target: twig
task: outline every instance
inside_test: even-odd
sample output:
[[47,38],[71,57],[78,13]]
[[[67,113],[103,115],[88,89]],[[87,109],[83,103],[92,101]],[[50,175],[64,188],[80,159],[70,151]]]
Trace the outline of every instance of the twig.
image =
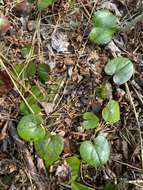
[[132,84],[132,87],[138,97],[138,98],[140,101],[143,106],[143,100],[141,94],[138,93],[138,92]]
[[135,26],[138,22],[143,21],[143,13],[133,19],[129,22],[127,24],[125,27],[122,27],[119,29],[123,32],[128,32],[132,29],[131,28]]
[[[68,83],[67,76],[65,76],[63,80],[62,80],[60,85],[58,89],[58,93],[56,94],[54,98],[53,103],[54,106],[53,111],[56,110],[59,105],[60,104],[64,94],[60,95],[62,96],[59,95],[62,88],[64,87],[64,88],[63,92],[66,88]],[[56,105],[56,103],[57,99],[58,101]],[[59,97],[59,101],[58,99]]]
[[[83,33],[84,34],[86,30],[88,27],[88,25],[90,21],[95,8],[96,8],[96,6],[99,0],[96,0],[94,3],[93,7],[89,16],[89,18],[87,22],[86,26]],[[76,62],[75,66],[78,65],[79,65],[79,60],[80,62],[81,57],[83,54],[85,50],[88,40],[88,38],[83,45],[83,49],[82,50],[78,56],[78,58]],[[82,42],[84,38],[85,37],[82,37]],[[84,36],[85,35],[83,35],[83,36]],[[82,47],[82,46],[81,45],[81,47]]]
[[129,87],[127,83],[125,83],[125,85],[130,101],[131,105],[133,108],[133,109],[135,116],[138,127],[139,134],[140,138],[141,152],[142,166],[143,169],[143,142],[142,137],[140,124],[138,118],[138,114],[137,114],[135,106],[130,92]]
[[143,186],[143,180],[129,180],[128,182],[129,184],[133,184],[134,185],[142,188]]
[[142,173],[142,169],[138,168],[127,163],[121,162],[122,161],[112,159],[112,161],[113,161],[126,166],[135,170]]

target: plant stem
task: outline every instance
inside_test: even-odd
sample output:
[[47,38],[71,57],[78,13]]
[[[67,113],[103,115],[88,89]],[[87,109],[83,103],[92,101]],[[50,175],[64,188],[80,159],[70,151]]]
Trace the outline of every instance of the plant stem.
[[123,32],[128,32],[132,29],[131,28],[135,26],[138,22],[143,21],[143,13],[137,16],[129,22],[127,24],[125,27],[121,27],[120,30]]

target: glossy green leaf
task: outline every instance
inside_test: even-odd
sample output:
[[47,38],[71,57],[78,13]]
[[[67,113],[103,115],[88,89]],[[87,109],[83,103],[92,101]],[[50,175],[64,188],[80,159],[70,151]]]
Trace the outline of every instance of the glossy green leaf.
[[113,32],[114,34],[113,30],[100,28],[98,27],[94,27],[90,33],[89,36],[89,40],[93,42],[96,42],[98,44],[105,44],[111,41],[111,40],[113,36]]
[[109,75],[113,75],[113,80],[116,84],[120,85],[125,83],[126,82],[132,77],[134,70],[132,62],[127,58],[122,57],[118,57],[116,58],[115,58],[108,62],[105,67],[105,72]]
[[35,115],[32,114],[22,117],[18,124],[17,129],[19,136],[23,139],[27,141],[36,141],[44,138],[45,134],[45,127],[44,129],[41,125],[42,123],[42,119],[40,115]]
[[103,135],[99,135],[92,141],[94,142],[89,141],[85,141],[81,144],[80,149],[80,154],[83,160],[86,162],[90,165],[96,168],[99,167],[100,167],[106,163],[108,161],[110,152],[110,148],[108,142],[104,136]]
[[111,124],[113,124],[120,120],[120,109],[119,104],[118,102],[114,100],[110,100],[106,106],[103,110],[102,113],[103,119],[107,122]]
[[117,27],[117,20],[116,16],[113,15],[110,11],[106,9],[101,9],[103,10],[99,10],[93,15],[92,22],[93,20],[93,24],[95,27],[110,28],[116,29]]
[[55,1],[56,0],[38,0],[37,6],[39,11],[41,11],[45,9],[49,6],[53,4]]
[[47,167],[48,167],[54,163],[55,161],[59,159],[59,157],[63,150],[64,145],[63,138],[61,136],[57,135],[50,135],[49,133],[44,137],[46,138],[44,138],[39,141],[35,142],[35,147],[36,151],[43,160],[44,158]]
[[83,128],[86,129],[90,129],[97,128],[99,124],[99,119],[98,118],[94,113],[90,112],[85,112],[83,115],[84,121],[82,125]]
[[71,187],[72,185],[72,190],[92,190],[94,189],[89,187],[76,182],[72,182]]
[[112,38],[117,29],[117,18],[108,10],[103,9],[96,12],[93,17],[93,28],[90,33],[89,36],[90,41],[95,42],[98,44],[105,44],[109,42]]
[[48,75],[50,71],[50,69],[49,65],[45,64],[39,64],[38,67],[38,74],[42,82],[44,82],[48,79]]
[[70,182],[74,181],[78,178],[80,171],[80,161],[77,157],[73,156],[69,157],[66,159],[66,161],[71,168],[72,170],[72,175],[70,181]]
[[36,64],[33,62],[29,62],[27,68],[26,69],[26,73],[27,77],[33,77],[36,73]]

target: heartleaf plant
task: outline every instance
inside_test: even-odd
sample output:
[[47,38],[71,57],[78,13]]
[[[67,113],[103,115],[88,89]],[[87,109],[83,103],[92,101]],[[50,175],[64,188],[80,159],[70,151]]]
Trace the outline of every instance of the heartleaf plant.
[[120,85],[123,84],[129,80],[132,76],[134,71],[133,63],[127,58],[123,57],[117,57],[111,60],[106,64],[105,69],[104,69],[106,74],[113,76],[113,80],[116,84]]
[[41,124],[42,124],[42,117],[40,115],[36,115],[30,114],[29,115],[22,117],[22,118],[19,122],[17,128],[18,133],[21,138],[27,141],[37,141],[44,138],[45,134],[46,134],[45,129]]
[[59,159],[59,156],[63,150],[64,143],[62,137],[61,137],[58,135],[51,135],[51,134],[46,132],[45,128],[42,126],[42,122],[43,122],[42,118],[40,115],[36,115],[30,114],[28,115],[23,117],[18,124],[17,129],[19,136],[23,139],[30,142],[34,142],[35,148],[38,155],[44,160],[47,167],[47,168],[51,165],[57,160]]
[[111,41],[112,38],[114,34],[117,30],[118,26],[117,24],[117,20],[116,16],[113,15],[109,10],[103,9],[104,10],[99,10],[93,15],[92,22],[93,27],[89,35],[89,40],[98,44],[106,44]]
[[[15,80],[20,80],[26,82],[22,85],[28,89],[28,94],[26,98],[20,103],[20,110],[23,115],[24,115],[19,122],[17,126],[17,131],[19,136],[24,140],[29,142],[33,142],[34,145],[38,155],[45,161],[45,164],[47,168],[60,158],[60,155],[63,150],[64,142],[63,143],[63,138],[58,135],[52,135],[48,132],[46,130],[43,126],[44,122],[42,117],[41,102],[45,101],[47,97],[47,93],[45,91],[41,90],[40,84],[41,84],[45,83],[48,78],[48,74],[50,70],[49,66],[46,64],[39,64],[37,65],[34,61],[29,61],[28,63],[14,64],[12,75]],[[38,86],[33,84],[30,89],[29,77],[36,77],[38,76],[39,77],[39,81],[41,81]],[[24,47],[21,51],[22,57],[26,59],[28,55],[31,48],[28,47]]]
[[38,64],[38,65],[37,67],[34,61],[30,61],[25,67],[25,63],[17,64],[14,65],[13,70],[13,75],[15,78],[19,78],[23,80],[27,80],[31,77],[35,77],[37,71],[37,73],[39,78],[42,83],[45,83],[48,78],[48,75],[50,71],[50,69],[49,65],[45,64]]
[[[110,152],[110,147],[108,141],[104,135],[100,134],[92,140],[87,140],[82,142],[80,146],[80,155],[83,161],[84,161],[91,166],[97,169],[98,168],[103,166],[109,160]],[[80,163],[76,157],[70,157],[66,159],[66,160],[72,170],[72,174],[69,183],[71,183],[72,190],[91,190],[92,188],[86,186],[75,181],[78,179]],[[105,107],[102,112],[103,118],[107,123],[112,124],[117,122],[120,118],[120,111],[118,102],[114,100],[110,99],[108,103]],[[90,112],[86,112],[82,115],[84,120],[82,124],[82,128],[87,130],[90,129],[95,129],[99,127],[99,119],[94,113]]]
[[104,136],[103,135],[99,135],[95,138],[94,138],[93,142],[89,141],[85,141],[81,144],[80,149],[80,154],[83,160],[89,164],[90,165],[96,168],[103,166],[108,160],[109,159],[110,149],[108,142]]
[[22,48],[21,49],[21,54],[24,59],[25,59],[30,56],[28,55],[31,54],[31,60],[19,64],[19,63],[14,65],[13,68],[12,74],[15,79],[27,80],[32,77],[36,77],[36,73],[38,76],[39,80],[43,83],[45,83],[49,76],[50,68],[51,67],[47,64],[42,63],[38,64],[36,64],[35,57],[35,53],[34,48],[29,45]]
[[[101,134],[99,134],[99,135],[92,140],[93,141],[87,140],[81,143],[80,148],[80,153],[81,157],[85,162],[91,166],[96,168],[101,167],[108,161],[110,153],[110,149],[109,144],[106,138]],[[120,117],[120,110],[119,103],[116,101],[112,99],[110,99],[106,106],[103,108],[102,112],[102,116],[106,123],[109,124],[113,124],[119,121]],[[94,113],[90,112],[85,112],[83,115],[84,123],[83,121],[82,127],[85,129],[93,129],[98,127],[99,125],[99,120],[97,116]]]
[[86,129],[90,129],[97,128],[99,124],[99,120],[97,116],[91,112],[85,112],[83,115],[84,121],[82,125],[83,128]]
[[17,129],[17,131],[20,137],[26,141],[34,143],[36,152],[45,162],[47,168],[60,158],[60,155],[63,150],[64,142],[63,143],[63,138],[58,135],[52,135],[48,132],[47,132],[43,126],[43,120],[41,116],[41,110],[38,104],[39,101],[43,101],[45,98],[38,87],[35,85],[36,86],[32,86],[31,90],[32,96],[31,94],[25,99],[35,114],[31,114],[29,109],[23,100],[22,103],[21,101],[20,108],[21,112],[26,116],[22,117],[18,124]]
[[[34,143],[34,146],[37,153],[45,162],[47,168],[60,158],[59,157],[63,150],[64,144],[63,138],[58,135],[51,135],[43,126],[43,120],[41,116],[41,108],[39,104],[41,100],[42,102],[45,98],[37,86],[32,86],[31,92],[20,105],[20,110],[24,115],[19,122],[17,127],[17,131],[20,137],[26,141]],[[95,168],[102,167],[108,161],[110,154],[110,147],[108,142],[104,135],[100,134],[91,140],[87,140],[82,142],[80,146],[80,155],[83,161]],[[89,39],[93,42],[100,44],[106,44],[110,42],[118,28],[117,22],[117,18],[108,10],[98,10],[94,15],[92,20],[93,28],[89,35]],[[126,82],[130,79],[133,74],[133,66],[132,62],[128,59],[123,57],[120,57],[110,60],[105,67],[105,73],[109,75],[113,76],[113,81],[118,85],[122,84]],[[37,74],[42,83],[46,82],[48,78],[48,74],[50,71],[49,66],[45,64],[39,64],[37,67],[34,61],[31,61],[25,67],[25,64],[15,64],[13,71],[13,76],[22,79],[27,80],[31,77],[37,77]],[[108,93],[108,88],[101,87],[97,93],[105,100],[110,99],[106,106],[102,109],[102,116],[104,120],[107,124],[113,124],[119,121],[120,117],[120,110],[119,103],[111,98],[111,93]],[[66,159],[66,161],[71,168],[72,172],[71,178],[69,182],[71,185],[72,190],[93,190],[93,189],[77,182],[80,171],[80,161],[77,157],[73,156]],[[86,130],[91,130],[95,129],[99,127],[99,119],[94,113],[90,112],[86,112],[82,115],[84,120],[82,124],[82,128]],[[55,2],[55,0],[37,0],[37,6],[39,11],[42,11]],[[21,50],[22,58],[26,58],[29,53],[30,49],[27,47]],[[30,110],[25,101],[27,102],[31,109]]]
[[35,141],[35,147],[36,151],[40,157],[44,160],[47,167],[48,167],[54,163],[55,161],[59,159],[59,155],[62,153],[64,145],[63,138],[58,135],[52,135],[49,133],[48,132],[45,136],[45,137],[38,141]]
[[104,120],[108,123],[113,124],[120,120],[120,109],[119,104],[118,102],[114,100],[110,100],[103,110],[102,112],[102,116]]
[[48,74],[50,71],[50,66],[46,64],[39,64],[38,67],[37,71],[40,79],[42,83],[43,82],[47,82],[46,81],[48,78],[47,72]]

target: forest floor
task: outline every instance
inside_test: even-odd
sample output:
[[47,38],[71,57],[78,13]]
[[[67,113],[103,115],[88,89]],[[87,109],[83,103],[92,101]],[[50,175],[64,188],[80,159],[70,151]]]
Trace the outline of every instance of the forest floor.
[[[83,121],[83,113],[90,110],[100,116],[101,111],[107,100],[102,100],[96,96],[97,89],[101,84],[106,83],[110,84],[111,88],[111,96],[120,103],[121,120],[113,125],[106,125],[104,121],[101,122],[99,131],[106,135],[110,145],[110,159],[104,166],[96,170],[82,161],[79,182],[94,189],[105,189],[109,183],[114,184],[114,189],[126,190],[130,189],[137,190],[143,189],[143,162],[141,152],[143,124],[143,22],[139,22],[127,32],[118,32],[110,43],[106,45],[100,45],[94,44],[88,41],[88,35],[91,29],[91,18],[93,13],[99,9],[106,8],[112,11],[118,18],[119,25],[123,26],[133,18],[142,13],[143,5],[141,0],[58,0],[44,12],[38,14],[34,9],[28,16],[17,15],[14,10],[15,2],[8,0],[0,0],[0,12],[8,17],[10,21],[10,30],[0,38],[0,58],[6,67],[6,70],[10,72],[14,65],[29,61],[21,54],[21,49],[28,46],[32,46],[35,52],[34,57],[35,64],[45,63],[49,65],[51,70],[48,75],[48,79],[45,84],[41,84],[37,76],[30,77],[28,85],[36,85],[43,91],[48,92],[47,101],[41,103],[41,107],[45,124],[49,132],[61,135],[64,139],[64,149],[59,160],[52,165],[47,171],[43,162],[36,153],[32,143],[28,143],[22,140],[17,136],[16,127],[22,115],[19,108],[22,99],[19,93],[25,83],[21,78],[13,84],[5,72],[0,72],[0,79],[5,78],[5,84],[4,88],[0,88],[0,190],[28,190],[32,189],[63,190],[71,189],[70,185],[65,182],[58,172],[60,167],[64,171],[60,173],[64,176],[65,157],[75,155],[80,158],[79,149],[80,143],[85,139],[90,140],[94,134],[94,130],[84,130],[80,127]],[[126,56],[133,62],[135,70],[134,75],[128,83],[128,85],[117,85],[113,83],[112,78],[106,75],[104,71],[104,67],[108,60],[118,55]],[[27,92],[25,89],[23,96],[27,97]],[[16,88],[18,85],[19,91]]]

